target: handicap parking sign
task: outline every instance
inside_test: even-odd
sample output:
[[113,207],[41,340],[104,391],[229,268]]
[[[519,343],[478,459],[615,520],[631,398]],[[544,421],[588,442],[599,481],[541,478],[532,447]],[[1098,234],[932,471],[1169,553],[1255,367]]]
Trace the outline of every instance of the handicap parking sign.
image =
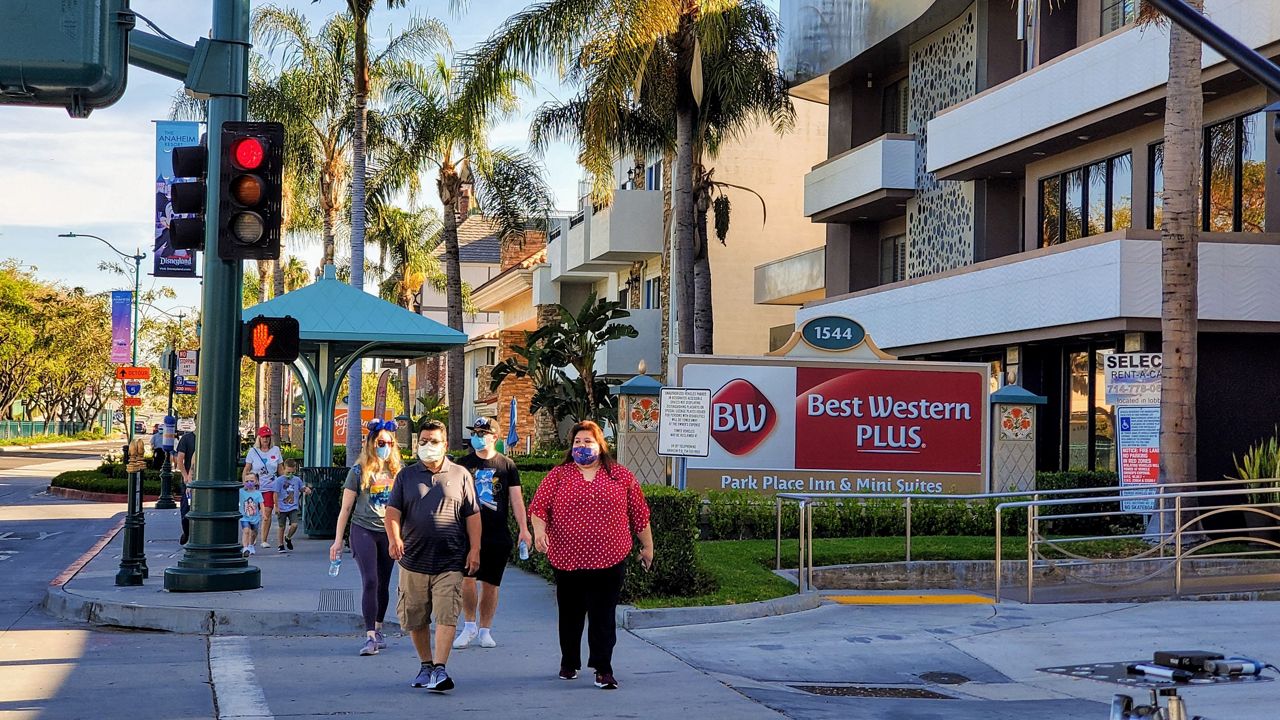
[[1127,432],[1131,431],[1131,419],[1128,417],[1121,417],[1120,420],[1121,429],[1123,432]]

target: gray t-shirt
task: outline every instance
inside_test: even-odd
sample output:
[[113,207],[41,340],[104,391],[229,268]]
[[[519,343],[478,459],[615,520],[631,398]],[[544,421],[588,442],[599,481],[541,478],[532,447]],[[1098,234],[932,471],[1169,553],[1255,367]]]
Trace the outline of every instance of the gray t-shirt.
[[378,473],[373,476],[367,489],[361,490],[361,480],[362,476],[360,466],[356,465],[349,471],[343,488],[357,493],[351,519],[353,523],[372,532],[381,533],[385,532],[384,518],[394,479],[389,473],[384,472]]
[[469,546],[466,524],[467,518],[479,512],[474,485],[466,469],[447,459],[440,471],[433,473],[418,461],[405,467],[397,476],[387,505],[400,511],[402,518],[401,536],[404,542],[404,554],[399,563],[405,568],[415,572],[433,575],[451,571],[463,571]]

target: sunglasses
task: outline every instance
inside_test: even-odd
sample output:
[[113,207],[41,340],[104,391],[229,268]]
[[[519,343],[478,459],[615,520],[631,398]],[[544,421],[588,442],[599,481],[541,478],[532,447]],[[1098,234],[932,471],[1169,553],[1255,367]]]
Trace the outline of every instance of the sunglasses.
[[386,441],[380,440],[375,444],[379,447],[386,447],[395,445],[395,441]]

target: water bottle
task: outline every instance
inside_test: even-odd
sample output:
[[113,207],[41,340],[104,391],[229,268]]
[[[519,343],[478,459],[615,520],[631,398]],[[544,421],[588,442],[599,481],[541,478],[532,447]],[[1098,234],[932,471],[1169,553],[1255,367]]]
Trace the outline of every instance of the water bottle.
[[529,560],[529,549],[527,541],[520,541],[518,550],[519,554],[519,558],[522,560]]
[[331,561],[331,563],[327,574],[331,577],[335,577],[339,575],[341,563],[341,559],[340,557]]

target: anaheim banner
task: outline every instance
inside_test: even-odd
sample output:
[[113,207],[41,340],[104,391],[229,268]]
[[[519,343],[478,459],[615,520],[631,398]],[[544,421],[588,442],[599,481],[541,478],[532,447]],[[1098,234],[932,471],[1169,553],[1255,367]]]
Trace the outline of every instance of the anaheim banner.
[[984,364],[895,361],[832,361],[681,356],[678,360],[679,384],[687,388],[706,388],[712,391],[710,454],[686,459],[686,488],[695,490],[740,489],[770,494],[780,492],[914,493],[925,494],[978,493],[988,491],[988,366]]

